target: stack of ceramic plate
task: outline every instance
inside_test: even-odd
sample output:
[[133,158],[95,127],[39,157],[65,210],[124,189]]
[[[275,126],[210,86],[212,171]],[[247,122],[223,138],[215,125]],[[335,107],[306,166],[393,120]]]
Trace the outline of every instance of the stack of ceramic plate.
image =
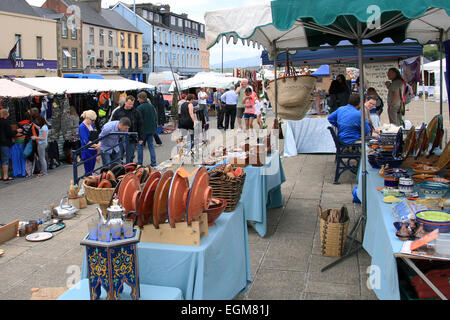
[[426,198],[440,198],[444,197],[448,190],[450,186],[450,184],[438,181],[424,181],[418,184],[421,192],[425,195]]
[[430,232],[436,229],[439,229],[439,232],[445,233],[450,232],[450,213],[445,211],[435,210],[424,210],[416,213],[416,220],[424,225],[425,231]]

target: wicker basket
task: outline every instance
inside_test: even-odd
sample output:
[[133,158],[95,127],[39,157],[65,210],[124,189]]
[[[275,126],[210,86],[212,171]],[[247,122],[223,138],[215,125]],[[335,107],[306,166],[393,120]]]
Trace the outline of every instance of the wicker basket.
[[212,197],[223,199],[227,201],[227,205],[224,211],[227,212],[232,212],[236,207],[240,199],[245,181],[246,175],[244,170],[241,175],[235,178],[231,178],[224,175],[218,176],[214,176],[215,170],[211,170],[213,171],[209,172],[210,180],[209,184],[212,189]]
[[346,241],[348,228],[350,220],[347,218],[346,222],[340,223],[331,223],[327,221],[328,216],[331,209],[322,211],[319,205],[320,226],[321,246],[322,255],[332,257],[340,257],[343,255]]
[[84,185],[86,198],[90,203],[94,203],[104,205],[108,205],[110,201],[115,188],[97,188],[89,186],[85,184]]

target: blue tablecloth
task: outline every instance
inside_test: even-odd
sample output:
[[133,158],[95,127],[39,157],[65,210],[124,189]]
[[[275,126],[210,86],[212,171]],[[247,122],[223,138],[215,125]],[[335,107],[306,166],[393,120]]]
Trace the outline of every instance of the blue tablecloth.
[[275,151],[267,157],[266,165],[259,167],[248,166],[244,168],[246,175],[244,186],[241,197],[241,202],[243,202],[245,219],[250,222],[261,237],[265,236],[267,230],[266,219],[266,207],[271,208],[275,208],[283,206],[283,199],[281,191],[281,184],[286,180],[279,153],[279,151]]
[[[183,296],[181,290],[177,288],[165,287],[140,284],[140,300],[183,300]],[[56,300],[90,300],[89,288],[89,284],[88,279],[83,279],[63,294]],[[131,288],[125,285],[123,291],[121,295],[121,300],[131,300],[130,294],[131,292]],[[106,296],[107,296],[106,291],[102,288],[101,292],[100,300],[105,300]]]
[[[248,285],[251,281],[250,256],[249,251],[247,226],[244,217],[243,203],[242,199],[233,212],[224,212],[216,221],[214,226],[209,227],[208,236],[202,237],[200,246],[189,246],[142,242],[138,243],[138,256],[140,284],[144,284],[180,288],[186,300],[229,300],[246,291]],[[82,279],[87,278],[86,256],[83,261],[82,274]]]
[[[393,204],[388,204],[383,202],[383,194],[375,188],[384,186],[384,179],[378,175],[379,169],[373,169],[367,161],[366,167],[368,172],[366,181],[367,199],[367,213],[367,220],[364,234],[363,247],[372,257],[372,266],[378,267],[380,271],[381,281],[379,285],[375,286],[374,291],[379,299],[386,300],[400,300],[399,284],[395,254],[400,252],[404,241],[398,240],[393,222],[397,221],[392,210]],[[359,183],[357,193],[359,199],[362,199],[362,174],[358,173],[358,179]]]
[[320,117],[314,118],[306,117],[300,120],[286,120],[286,123],[283,128],[284,130],[284,157],[290,157],[305,153],[336,153],[335,145],[330,132],[327,128],[330,124],[328,121],[327,117]]

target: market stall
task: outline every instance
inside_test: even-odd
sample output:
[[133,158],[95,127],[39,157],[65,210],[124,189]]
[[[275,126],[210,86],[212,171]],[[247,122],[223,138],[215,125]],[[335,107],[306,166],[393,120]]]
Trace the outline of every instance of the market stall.
[[[446,195],[450,185],[447,168],[450,158],[450,150],[448,142],[442,141],[442,126],[438,123],[443,119],[436,116],[427,126],[423,126],[416,134],[414,127],[406,136],[400,131],[393,135],[395,139],[390,138],[395,144],[386,143],[382,144],[378,141],[371,141],[368,146],[367,179],[367,200],[370,204],[367,211],[367,220],[364,234],[363,247],[372,257],[371,265],[376,267],[382,276],[376,278],[376,284],[372,287],[379,299],[398,300],[405,295],[400,293],[405,289],[399,285],[398,266],[396,258],[401,258],[408,262],[420,276],[420,271],[415,265],[413,260],[422,259],[433,261],[450,261],[450,256],[442,252],[449,251],[450,247],[446,245],[438,247],[437,242],[446,235],[449,230],[447,225],[450,220],[448,199]],[[389,149],[388,145],[395,145],[393,150],[399,150],[398,157],[387,156],[382,149]],[[444,218],[436,221],[429,221],[421,219],[422,215],[431,213]],[[439,230],[438,239],[423,240],[430,236],[433,230]],[[411,250],[411,244],[415,240],[424,242],[415,249]],[[362,179],[359,171],[358,197],[361,197]],[[441,140],[446,147],[442,150],[436,149]],[[436,292],[436,298],[446,299]],[[379,167],[389,163],[389,168]],[[432,165],[422,164],[430,161]]]

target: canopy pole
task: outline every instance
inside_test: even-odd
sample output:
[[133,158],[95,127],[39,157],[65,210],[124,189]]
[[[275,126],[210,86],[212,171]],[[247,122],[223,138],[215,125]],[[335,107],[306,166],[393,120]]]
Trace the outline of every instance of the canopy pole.
[[426,103],[425,86],[425,79],[424,62],[424,57],[425,56],[421,55],[421,59],[422,75],[422,82],[423,98],[424,116],[424,121],[427,122],[426,117]]
[[446,79],[443,79],[443,28],[439,29],[440,37],[439,43],[440,61],[440,114],[442,117],[443,111],[443,84],[445,80]]
[[277,73],[277,60],[278,52],[276,48],[276,39],[274,42],[275,51],[274,49],[274,65],[275,79],[274,77],[275,85],[275,119],[278,119],[278,92]]

